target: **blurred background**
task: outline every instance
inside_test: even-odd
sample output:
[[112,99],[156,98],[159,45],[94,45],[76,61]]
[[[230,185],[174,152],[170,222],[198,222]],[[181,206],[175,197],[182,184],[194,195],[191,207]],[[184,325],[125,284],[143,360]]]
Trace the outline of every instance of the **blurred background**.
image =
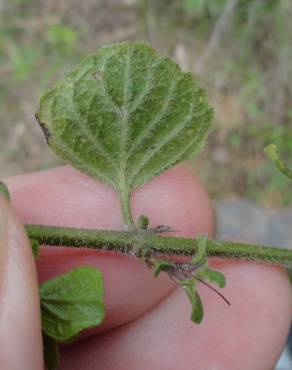
[[163,54],[174,58],[185,69],[194,72],[203,87],[207,90],[210,100],[216,111],[215,129],[204,152],[192,165],[214,198],[246,197],[267,207],[292,206],[292,193],[289,182],[268,163],[263,154],[263,147],[271,142],[277,143],[285,160],[291,160],[292,156],[292,21],[292,0],[82,0],[0,0],[0,144],[1,152],[0,161],[1,177],[51,166],[59,162],[48,149],[34,118],[38,105],[39,96],[52,85],[57,78],[81,60],[85,53],[95,51],[99,46],[119,40],[147,40]]
[[[264,158],[263,149],[270,141],[279,146],[283,158],[291,164],[292,154],[292,0],[48,0],[0,0],[0,176],[4,177],[57,165],[59,161],[47,147],[43,135],[34,118],[40,95],[52,86],[59,76],[79,62],[86,53],[95,51],[99,46],[117,41],[128,40],[148,41],[164,55],[172,57],[185,69],[193,72],[207,92],[216,114],[215,128],[203,153],[190,165],[216,201],[219,237],[230,237],[291,247],[292,233],[292,185]],[[287,351],[276,369],[292,369]]]

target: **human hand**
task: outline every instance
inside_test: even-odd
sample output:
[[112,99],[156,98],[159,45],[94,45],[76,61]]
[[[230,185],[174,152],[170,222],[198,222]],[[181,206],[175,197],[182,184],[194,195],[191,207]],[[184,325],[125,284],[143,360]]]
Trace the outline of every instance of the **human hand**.
[[[193,370],[197,369],[208,370],[269,370],[273,368],[284,344],[291,319],[292,305],[291,285],[282,269],[264,264],[213,260],[212,265],[226,274],[227,284],[223,294],[231,301],[231,308],[204,286],[199,288],[205,309],[205,317],[202,325],[195,325],[189,319],[191,307],[186,295],[180,288],[176,288],[164,273],[155,279],[145,265],[130,257],[86,249],[43,247],[37,265],[39,279],[44,280],[81,265],[93,265],[104,273],[105,289],[106,319],[102,325],[86,333],[87,337],[61,348],[61,370],[151,370]],[[1,370],[43,370],[39,303],[35,265],[25,233],[18,219],[25,223],[32,223],[104,229],[118,229],[122,227],[122,220],[116,195],[111,189],[66,166],[36,173],[19,176],[6,180],[12,195],[13,212],[5,200],[0,199],[0,347]],[[182,166],[165,173],[136,191],[133,196],[133,209],[136,216],[143,214],[148,215],[153,225],[164,224],[181,230],[178,235],[189,237],[199,233],[212,235],[214,229],[213,213],[208,197],[196,179]]]

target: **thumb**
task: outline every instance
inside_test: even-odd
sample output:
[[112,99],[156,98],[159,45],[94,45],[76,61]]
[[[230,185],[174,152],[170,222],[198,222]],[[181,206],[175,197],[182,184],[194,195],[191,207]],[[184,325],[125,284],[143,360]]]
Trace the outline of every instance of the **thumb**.
[[11,208],[6,200],[0,196],[0,356],[1,362],[0,367],[4,370],[43,370],[40,306],[39,302],[36,270],[29,242],[23,227],[14,214]]

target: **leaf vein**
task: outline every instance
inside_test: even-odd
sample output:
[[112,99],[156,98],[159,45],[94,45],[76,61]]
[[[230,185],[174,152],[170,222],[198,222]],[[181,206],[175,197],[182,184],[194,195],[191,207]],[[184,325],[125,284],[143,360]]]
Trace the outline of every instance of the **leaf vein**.
[[147,96],[149,95],[152,90],[152,84],[154,80],[154,69],[156,69],[164,60],[165,59],[161,58],[153,64],[149,66],[146,79],[147,81],[142,91],[132,104],[132,106],[129,112],[129,114],[133,114],[141,105],[144,101]]
[[121,130],[120,151],[120,159],[119,174],[120,186],[124,187],[126,181],[125,177],[126,171],[126,154],[128,141],[129,127],[128,109],[129,99],[130,74],[131,62],[131,57],[130,48],[128,45],[127,50],[126,63],[125,67],[123,83],[124,84],[123,95],[123,105],[122,114],[123,116],[121,124],[122,124]]
[[[97,152],[100,155],[112,166],[114,170],[118,170],[116,165],[113,161],[109,154],[104,148],[100,140],[94,140],[92,132],[89,130],[86,124],[86,121],[82,119],[79,113],[75,108],[75,105],[74,108],[74,112],[78,118],[77,120],[74,120],[75,125],[77,126],[80,131],[86,138],[87,142],[89,142]],[[71,120],[71,118],[69,117],[63,117],[63,118]]]
[[134,170],[131,176],[130,181],[132,182],[137,174],[143,169],[143,167],[147,165],[153,156],[155,156],[161,149],[163,147],[169,143],[175,136],[185,129],[194,116],[194,111],[195,105],[193,102],[193,98],[190,105],[189,113],[185,116],[187,117],[182,121],[182,123],[178,125],[174,125],[174,127],[169,133],[169,134],[161,138],[161,140],[156,143],[155,149],[150,148],[146,151],[145,155],[140,161],[137,166]]
[[111,179],[104,175],[105,174],[97,170],[97,168],[91,165],[90,166],[88,162],[83,162],[78,154],[79,153],[75,154],[75,152],[69,147],[56,138],[56,135],[53,140],[54,140],[58,147],[62,150],[64,154],[63,158],[68,159],[68,162],[72,163],[75,167],[79,167],[82,170],[86,169],[90,175],[96,178],[96,175],[105,182],[112,186],[112,187],[116,187],[114,183]]
[[[185,155],[192,146],[197,142],[199,142],[198,143],[202,141],[201,134],[205,130],[207,134],[208,123],[206,121],[205,124],[200,126],[199,130],[197,131],[196,135],[194,135],[189,142],[177,155],[175,160],[172,159],[165,163],[161,168],[162,172],[176,163],[178,163],[182,160],[184,160],[187,158],[184,158]],[[135,187],[139,186],[145,182],[145,178],[138,178],[138,181],[134,183],[134,187]]]
[[113,98],[109,92],[109,89],[105,80],[103,74],[106,69],[107,64],[110,59],[114,56],[114,52],[113,52],[104,59],[102,64],[100,67],[100,75],[98,79],[101,82],[103,89],[105,97],[107,98],[109,102],[113,107],[114,111],[118,116],[120,118],[122,117],[122,113],[121,109],[117,106],[113,99]]
[[169,87],[168,91],[165,95],[163,100],[163,104],[162,108],[158,113],[148,125],[145,125],[145,129],[140,131],[141,132],[133,142],[130,149],[128,156],[128,160],[130,157],[134,152],[143,142],[147,137],[149,134],[156,126],[161,120],[167,112],[168,110],[169,105],[172,99],[172,94],[175,88],[177,83],[183,78],[183,76],[179,76],[179,78],[172,80]]

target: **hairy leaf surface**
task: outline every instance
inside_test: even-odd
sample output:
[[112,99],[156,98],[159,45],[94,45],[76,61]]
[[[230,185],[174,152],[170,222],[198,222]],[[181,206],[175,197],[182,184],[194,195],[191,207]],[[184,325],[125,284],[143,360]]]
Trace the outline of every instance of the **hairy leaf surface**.
[[212,111],[208,104],[204,91],[199,87],[191,74],[183,72],[174,62],[161,56],[149,46],[143,43],[128,43],[124,42],[103,47],[94,54],[88,57],[79,65],[60,80],[53,89],[43,96],[37,118],[47,138],[49,144],[58,155],[78,169],[108,184],[120,193],[128,195],[133,190],[167,169],[182,161],[193,157],[201,147],[210,129],[212,118]]
[[40,287],[40,293],[42,317],[42,328],[45,334],[58,341],[66,341],[78,334],[82,330],[100,324],[103,320],[104,316],[103,295],[103,281],[102,274],[94,268],[90,267],[80,267],[46,282]]

